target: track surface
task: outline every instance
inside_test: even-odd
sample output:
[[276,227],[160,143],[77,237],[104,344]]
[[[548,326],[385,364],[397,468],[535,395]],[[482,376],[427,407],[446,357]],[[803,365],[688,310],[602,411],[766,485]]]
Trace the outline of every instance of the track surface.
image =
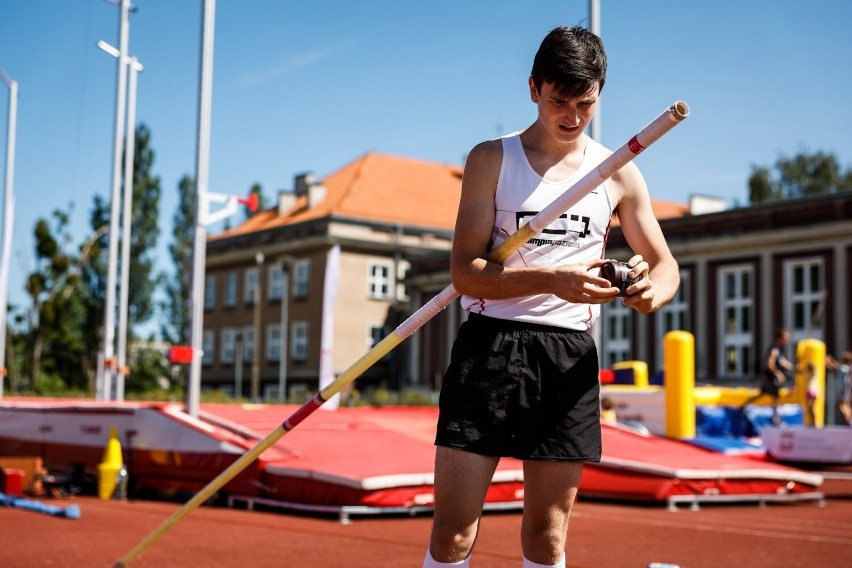
[[[751,504],[703,506],[698,512],[686,508],[672,512],[661,506],[578,501],[573,515],[568,544],[568,566],[572,568],[645,568],[649,562],[670,562],[685,568],[752,567],[848,567],[852,563],[852,498],[832,498],[822,508],[814,502],[771,504],[764,508]],[[297,515],[274,511],[251,511],[205,506],[191,513],[142,553],[130,566],[142,568],[196,567],[309,568],[420,568],[432,517],[355,517],[350,525],[341,524],[337,518]],[[180,506],[174,503],[143,501],[101,501],[94,497],[78,497],[68,501],[43,500],[52,505],[79,504],[83,516],[77,520],[52,517],[24,510],[0,508],[0,566],[8,568],[48,567],[53,568],[109,568]],[[484,516],[472,564],[476,568],[517,568],[521,565],[518,535],[521,514],[515,513],[489,513]]]

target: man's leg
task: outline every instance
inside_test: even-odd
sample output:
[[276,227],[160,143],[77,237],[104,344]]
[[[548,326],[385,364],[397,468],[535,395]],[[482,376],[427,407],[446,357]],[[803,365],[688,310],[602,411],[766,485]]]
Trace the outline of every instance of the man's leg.
[[570,513],[576,496],[583,466],[583,462],[549,461],[524,461],[524,509],[521,533],[523,554],[526,562],[525,566],[565,566],[565,551]]
[[450,564],[463,561],[469,556],[474,544],[486,493],[499,460],[495,458],[478,455],[456,449],[438,446],[436,451],[435,474],[435,508],[429,553],[423,568],[444,564]]

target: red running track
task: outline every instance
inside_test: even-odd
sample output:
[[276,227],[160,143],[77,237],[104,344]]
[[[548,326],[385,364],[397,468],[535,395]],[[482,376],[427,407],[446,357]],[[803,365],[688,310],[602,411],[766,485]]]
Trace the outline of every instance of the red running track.
[[[812,502],[772,504],[762,509],[754,505],[707,506],[697,511],[683,509],[673,512],[662,506],[627,505],[580,500],[576,505],[569,536],[567,556],[569,568],[645,568],[650,561],[677,563],[683,568],[758,567],[846,568],[852,558],[852,499],[829,499],[823,508]],[[255,568],[393,568],[420,567],[431,523],[431,517],[358,517],[346,526],[331,518],[205,507],[190,514],[149,547],[129,566],[141,568],[197,567],[214,568],[250,567]],[[101,501],[91,496],[65,501],[44,500],[54,505],[79,504],[83,516],[78,520],[56,518],[24,510],[0,508],[0,567],[109,568],[180,506],[174,503],[138,501]],[[486,513],[472,563],[473,568],[519,568],[521,564],[518,537],[520,513]]]

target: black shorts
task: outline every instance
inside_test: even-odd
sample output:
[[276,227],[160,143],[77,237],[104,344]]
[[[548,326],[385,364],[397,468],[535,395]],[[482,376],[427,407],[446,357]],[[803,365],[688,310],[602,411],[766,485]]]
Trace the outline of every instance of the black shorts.
[[576,332],[555,327],[496,319],[473,314],[460,328],[441,390],[436,445],[461,449],[481,455],[498,457],[509,456],[523,460],[601,461],[601,442],[598,366],[597,353],[593,338],[587,332]]
[[773,373],[765,372],[761,377],[761,381],[759,387],[760,394],[767,394],[773,397],[779,397],[781,384],[777,377]]

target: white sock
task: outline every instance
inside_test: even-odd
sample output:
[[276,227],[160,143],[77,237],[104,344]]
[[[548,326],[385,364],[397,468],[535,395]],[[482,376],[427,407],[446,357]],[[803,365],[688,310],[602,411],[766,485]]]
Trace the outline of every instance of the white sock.
[[469,568],[469,557],[464,559],[464,560],[452,563],[442,563],[435,560],[431,555],[431,551],[427,548],[426,556],[424,557],[423,568],[449,568],[453,567],[464,568]]
[[541,564],[533,562],[529,560],[525,557],[523,557],[523,568],[566,568],[566,561],[564,553],[561,560],[554,564]]

